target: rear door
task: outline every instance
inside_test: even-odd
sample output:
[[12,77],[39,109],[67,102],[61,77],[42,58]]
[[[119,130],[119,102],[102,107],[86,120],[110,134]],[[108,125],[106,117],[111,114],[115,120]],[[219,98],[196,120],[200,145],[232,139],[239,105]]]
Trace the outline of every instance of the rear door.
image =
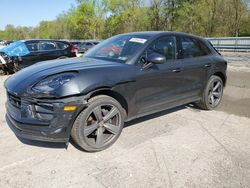
[[57,49],[57,46],[55,42],[51,41],[40,41],[39,44],[39,60],[42,61],[57,59],[59,56],[60,58],[60,53]]
[[70,47],[69,43],[63,42],[58,42],[60,41],[56,42],[58,53],[58,58],[72,57],[70,56],[72,56],[72,52],[70,52]]
[[192,37],[184,36],[180,36],[182,37],[178,37],[179,43],[181,47],[181,52],[180,59],[182,59],[182,64],[183,64],[182,68],[183,82],[183,87],[185,94],[186,97],[195,97],[200,95],[203,90],[205,83],[206,85],[207,78],[207,74],[210,68],[211,68],[211,64],[212,60],[209,54],[211,54],[211,51],[200,40]]

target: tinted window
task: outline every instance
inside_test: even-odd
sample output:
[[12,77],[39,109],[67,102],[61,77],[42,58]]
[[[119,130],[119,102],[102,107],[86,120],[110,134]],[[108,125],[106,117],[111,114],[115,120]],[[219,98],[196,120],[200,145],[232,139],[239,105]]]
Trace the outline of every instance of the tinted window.
[[167,60],[175,59],[176,57],[176,38],[174,37],[164,37],[159,39],[152,44],[147,51],[147,55],[149,55],[151,53],[158,53],[166,57]]
[[59,50],[63,50],[69,47],[69,45],[65,43],[61,42],[57,42],[56,45],[57,43],[57,47]]
[[44,42],[40,42],[39,47],[40,45],[40,50],[43,51],[45,51],[56,50],[56,46],[54,42],[46,41]]
[[198,41],[200,47],[203,53],[203,55],[207,55],[211,53],[210,49],[202,42],[200,41]]
[[166,60],[176,59],[177,50],[176,41],[176,37],[163,37],[152,43],[144,53],[143,53],[138,62],[138,64],[143,64],[147,63],[146,60],[149,55],[153,53],[158,53],[166,57]]
[[31,43],[27,43],[26,45],[29,51],[33,52],[38,51],[38,43],[37,42],[33,42]]
[[204,56],[209,54],[210,52],[210,50],[201,42],[197,40],[187,37],[183,37],[181,41],[182,45],[182,57],[184,58],[188,58]]
[[78,46],[84,47],[88,46],[86,45],[88,44],[84,42],[82,43]]
[[88,43],[90,42],[86,43],[87,46],[91,46],[92,44],[93,43]]

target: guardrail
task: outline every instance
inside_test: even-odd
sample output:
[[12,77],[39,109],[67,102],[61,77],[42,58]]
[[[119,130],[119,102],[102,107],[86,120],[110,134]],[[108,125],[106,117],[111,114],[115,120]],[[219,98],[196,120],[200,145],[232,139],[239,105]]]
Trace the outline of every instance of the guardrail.
[[207,38],[213,45],[217,50],[224,51],[235,51],[250,52],[250,37],[225,37],[221,38]]

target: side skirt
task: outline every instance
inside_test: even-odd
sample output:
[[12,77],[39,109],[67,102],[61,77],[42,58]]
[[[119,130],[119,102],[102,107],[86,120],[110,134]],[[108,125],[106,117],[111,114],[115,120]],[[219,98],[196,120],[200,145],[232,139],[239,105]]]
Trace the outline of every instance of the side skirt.
[[140,114],[138,114],[134,116],[130,117],[125,120],[125,122],[128,122],[135,119],[145,116],[157,113],[162,111],[171,109],[172,108],[180,106],[191,103],[200,101],[201,98],[196,96],[197,97],[194,97],[183,100],[177,102],[169,103],[163,108],[156,108],[156,110],[151,111]]

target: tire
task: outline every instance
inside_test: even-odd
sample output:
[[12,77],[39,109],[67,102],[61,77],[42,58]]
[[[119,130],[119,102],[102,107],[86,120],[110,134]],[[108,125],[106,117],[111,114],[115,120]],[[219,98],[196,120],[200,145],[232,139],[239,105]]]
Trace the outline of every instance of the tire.
[[202,94],[202,96],[201,101],[196,105],[202,109],[207,110],[212,110],[219,106],[219,105],[221,102],[223,94],[223,82],[221,78],[215,75],[211,76],[207,83],[207,84]]
[[111,97],[104,95],[100,95],[92,98],[88,101],[88,107],[81,112],[76,119],[73,125],[71,132],[71,136],[74,142],[78,145],[84,150],[90,152],[95,152],[103,150],[111,146],[117,140],[120,135],[122,131],[126,114],[125,110],[122,107],[118,101]]

